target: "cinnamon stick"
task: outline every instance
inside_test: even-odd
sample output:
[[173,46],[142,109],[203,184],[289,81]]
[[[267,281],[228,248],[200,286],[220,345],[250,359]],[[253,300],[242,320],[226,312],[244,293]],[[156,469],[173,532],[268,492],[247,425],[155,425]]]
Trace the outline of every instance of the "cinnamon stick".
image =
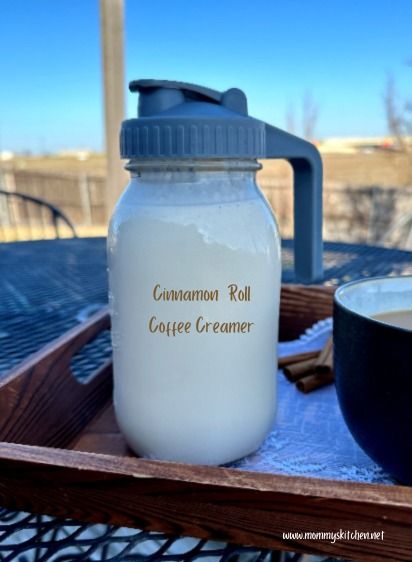
[[294,363],[298,363],[310,359],[317,358],[320,352],[320,350],[316,351],[313,351],[300,353],[282,357],[278,359],[278,369],[282,369]]
[[323,374],[325,375],[331,373],[333,374],[333,353],[331,349],[330,352],[322,364],[315,367],[315,371],[319,374]]
[[296,384],[297,388],[302,392],[307,393],[332,383],[334,379],[333,366],[333,340],[331,336],[315,361],[314,373],[310,374],[299,379]]
[[285,367],[283,370],[286,377],[290,382],[295,382],[307,375],[315,371],[316,361],[317,361],[316,357],[291,364]]
[[296,386],[298,390],[304,393],[308,393],[312,391],[327,385],[333,382],[334,378],[333,372],[331,371],[325,373],[316,373],[310,374],[304,377],[297,381]]
[[333,345],[333,340],[331,335],[330,337],[327,341],[324,347],[320,352],[316,363],[317,366],[320,366],[324,365],[328,357],[331,352]]
[[315,370],[318,374],[325,374],[333,373],[333,340],[331,336],[327,342],[324,349],[320,353],[316,363]]
[[284,374],[290,382],[294,382],[300,391],[307,393],[331,383],[334,379],[333,368],[333,340],[331,336],[326,343],[323,349],[319,351],[307,352],[284,357],[278,360],[279,368],[283,368]]

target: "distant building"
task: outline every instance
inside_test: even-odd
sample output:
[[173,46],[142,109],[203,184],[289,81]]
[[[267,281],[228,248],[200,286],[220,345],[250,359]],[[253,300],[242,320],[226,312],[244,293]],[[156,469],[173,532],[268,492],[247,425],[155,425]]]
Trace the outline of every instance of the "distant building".
[[13,159],[15,156],[14,152],[6,150],[0,152],[0,161],[4,161],[2,162],[13,160]]
[[84,161],[89,159],[92,153],[93,152],[89,149],[68,149],[57,152],[56,155],[57,157],[75,158],[81,161]]
[[[318,145],[319,150],[323,153],[343,153],[350,154],[363,152],[364,153],[379,151],[395,151],[398,149],[396,139],[392,137],[389,136],[385,137],[364,137],[330,138],[319,142]],[[406,145],[412,147],[412,137],[404,137],[404,141]]]

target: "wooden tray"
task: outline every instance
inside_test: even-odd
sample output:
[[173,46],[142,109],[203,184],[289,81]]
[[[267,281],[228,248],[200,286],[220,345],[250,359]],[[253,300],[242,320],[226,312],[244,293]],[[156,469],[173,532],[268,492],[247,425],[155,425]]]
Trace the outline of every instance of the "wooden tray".
[[[168,532],[173,534],[215,539],[267,548],[327,554],[365,561],[388,560],[412,560],[412,487],[375,485],[248,472],[229,468],[186,465],[140,459],[130,453],[117,427],[111,404],[112,375],[110,362],[102,366],[87,384],[79,383],[70,373],[70,362],[74,354],[103,330],[109,329],[108,311],[104,310],[34,355],[7,375],[0,383],[0,505],[14,509],[96,522]],[[316,320],[332,315],[332,288],[288,286],[282,287],[281,330],[283,337],[294,337]],[[329,540],[283,539],[282,532],[335,531],[342,530],[385,531],[384,540],[368,541],[340,540],[333,544]]]

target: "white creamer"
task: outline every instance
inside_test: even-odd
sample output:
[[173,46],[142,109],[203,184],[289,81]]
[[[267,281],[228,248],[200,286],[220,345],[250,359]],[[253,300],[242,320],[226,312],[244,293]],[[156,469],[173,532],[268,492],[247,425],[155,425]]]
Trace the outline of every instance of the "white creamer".
[[322,272],[321,217],[321,193],[322,167],[319,154],[313,145],[249,116],[245,93],[235,88],[220,92],[191,84],[158,80],[139,80],[130,84],[130,90],[139,92],[139,117],[123,121],[120,135],[122,156],[132,177],[113,214],[108,240],[108,254],[114,361],[114,405],[119,426],[131,448],[138,454],[152,458],[192,463],[219,464],[233,461],[257,449],[273,425],[276,407],[276,350],[278,329],[281,264],[279,235],[273,213],[256,185],[257,157],[288,158],[294,170],[295,274],[299,281],[310,282],[320,277]]
[[218,464],[236,459],[256,449],[273,425],[276,400],[276,351],[281,265],[278,233],[272,213],[254,183],[256,164],[240,162],[224,163],[213,162],[195,172],[182,162],[174,165],[165,164],[163,172],[144,164],[121,199],[112,220],[109,242],[109,260],[114,358],[114,404],[119,425],[131,447],[139,454],[155,458],[195,463]]

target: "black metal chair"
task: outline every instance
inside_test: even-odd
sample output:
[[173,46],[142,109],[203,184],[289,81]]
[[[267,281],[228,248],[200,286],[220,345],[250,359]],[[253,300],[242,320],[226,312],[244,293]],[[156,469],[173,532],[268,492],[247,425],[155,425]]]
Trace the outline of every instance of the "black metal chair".
[[57,207],[43,199],[26,194],[13,191],[8,191],[0,189],[0,240],[7,241],[11,235],[17,240],[28,239],[32,240],[46,238],[50,238],[50,232],[54,234],[54,238],[61,238],[60,226],[63,225],[71,233],[72,237],[77,237],[76,231],[72,223],[66,215]]

